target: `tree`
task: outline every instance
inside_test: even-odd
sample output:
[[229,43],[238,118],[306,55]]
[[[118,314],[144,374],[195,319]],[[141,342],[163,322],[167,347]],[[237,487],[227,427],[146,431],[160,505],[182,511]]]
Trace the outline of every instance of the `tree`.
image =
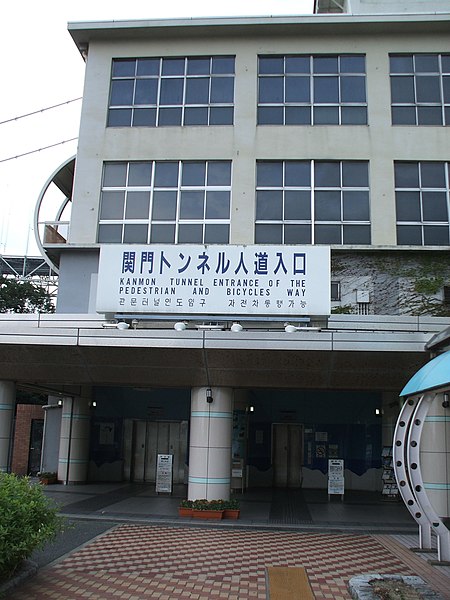
[[9,278],[4,276],[0,276],[0,313],[32,313],[36,312],[47,313],[53,313],[55,308],[49,293],[42,286],[35,284],[30,281],[21,281],[14,278]]

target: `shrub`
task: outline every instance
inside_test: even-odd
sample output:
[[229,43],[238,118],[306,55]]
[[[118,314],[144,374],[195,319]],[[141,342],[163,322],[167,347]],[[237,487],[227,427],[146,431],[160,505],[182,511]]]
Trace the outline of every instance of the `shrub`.
[[57,505],[46,497],[40,485],[31,484],[28,478],[20,478],[12,474],[0,473],[0,582],[11,576],[24,560],[32,554],[33,550],[41,547],[63,529],[63,518],[57,515],[58,509]]
[[225,509],[232,510],[239,510],[240,508],[240,503],[238,499],[234,498],[231,499],[227,501],[224,501],[224,505]]
[[198,499],[193,502],[192,508],[195,510],[224,510],[224,505],[225,501],[220,499],[216,500]]

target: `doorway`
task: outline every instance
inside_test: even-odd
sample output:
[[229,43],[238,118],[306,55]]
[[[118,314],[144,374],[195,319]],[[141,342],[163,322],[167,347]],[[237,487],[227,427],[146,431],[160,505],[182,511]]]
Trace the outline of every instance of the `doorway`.
[[32,419],[31,423],[29,452],[27,473],[34,476],[40,471],[42,446],[44,419]]
[[137,482],[156,483],[157,454],[173,454],[173,484],[184,483],[185,469],[185,461],[187,454],[187,422],[168,422],[134,421],[133,426],[132,461],[131,480]]
[[279,488],[301,488],[302,482],[303,448],[304,429],[302,424],[292,423],[273,423],[272,441],[273,486]]

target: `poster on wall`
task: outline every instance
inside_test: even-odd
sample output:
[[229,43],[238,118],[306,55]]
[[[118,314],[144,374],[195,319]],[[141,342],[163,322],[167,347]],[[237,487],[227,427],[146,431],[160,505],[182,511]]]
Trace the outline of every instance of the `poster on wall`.
[[114,443],[115,424],[108,422],[104,422],[99,424],[99,445],[113,445]]
[[233,315],[268,315],[275,316],[330,315],[330,248],[325,246],[225,245],[101,245],[100,255],[96,309],[98,313]]

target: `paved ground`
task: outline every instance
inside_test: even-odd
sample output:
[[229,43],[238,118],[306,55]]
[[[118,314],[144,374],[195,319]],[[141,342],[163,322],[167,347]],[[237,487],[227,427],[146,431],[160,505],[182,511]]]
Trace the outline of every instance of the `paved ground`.
[[[135,600],[154,598],[161,600],[189,599],[204,600],[216,599],[241,600],[267,598],[266,570],[268,566],[305,567],[315,599],[343,600],[350,598],[347,588],[348,580],[353,576],[369,573],[412,575],[426,576],[430,585],[446,599],[450,599],[450,579],[436,570],[403,546],[391,536],[383,536],[246,530],[242,529],[219,530],[213,526],[201,528],[122,524],[111,529],[80,549],[40,570],[37,575],[8,596],[9,600],[79,599],[116,600],[120,599]],[[404,560],[403,553],[407,555],[409,562]]]
[[[243,494],[236,494],[241,504],[241,522],[250,527],[265,528],[293,527],[297,529],[305,526],[323,530],[333,530],[373,532],[416,532],[417,526],[402,502],[383,502],[380,493],[358,492],[347,492],[342,502],[339,496],[328,498],[326,490],[279,490],[262,488],[247,491]],[[178,506],[182,498],[186,497],[186,486],[177,486],[171,496],[157,495],[154,484],[146,484],[108,483],[110,484],[58,485],[47,486],[46,494],[60,504],[63,513],[70,517],[82,517],[96,520],[101,519],[131,521],[147,521],[149,517],[153,520],[176,523],[178,519]]]
[[[258,494],[246,493],[241,502],[241,519],[235,522],[201,523],[195,520],[177,518],[178,497],[158,497],[150,486],[108,485],[101,486],[53,486],[45,491],[49,496],[57,497],[74,526],[43,552],[34,556],[42,567],[37,575],[8,594],[8,600],[142,600],[153,597],[162,600],[267,599],[267,570],[269,566],[304,567],[316,600],[341,600],[351,598],[346,586],[351,577],[367,573],[419,575],[445,600],[450,600],[450,567],[432,566],[426,561],[431,555],[414,553],[408,548],[418,544],[416,527],[401,504],[388,505],[378,501],[376,496],[349,496],[342,502],[305,491],[302,497],[285,495],[284,510],[275,492],[260,490]],[[181,498],[186,490],[179,490]]]
[[49,564],[83,545],[102,533],[112,528],[117,523],[101,520],[97,521],[89,520],[80,520],[66,519],[67,528],[54,541],[50,542],[42,549],[34,552],[31,559],[41,568]]

